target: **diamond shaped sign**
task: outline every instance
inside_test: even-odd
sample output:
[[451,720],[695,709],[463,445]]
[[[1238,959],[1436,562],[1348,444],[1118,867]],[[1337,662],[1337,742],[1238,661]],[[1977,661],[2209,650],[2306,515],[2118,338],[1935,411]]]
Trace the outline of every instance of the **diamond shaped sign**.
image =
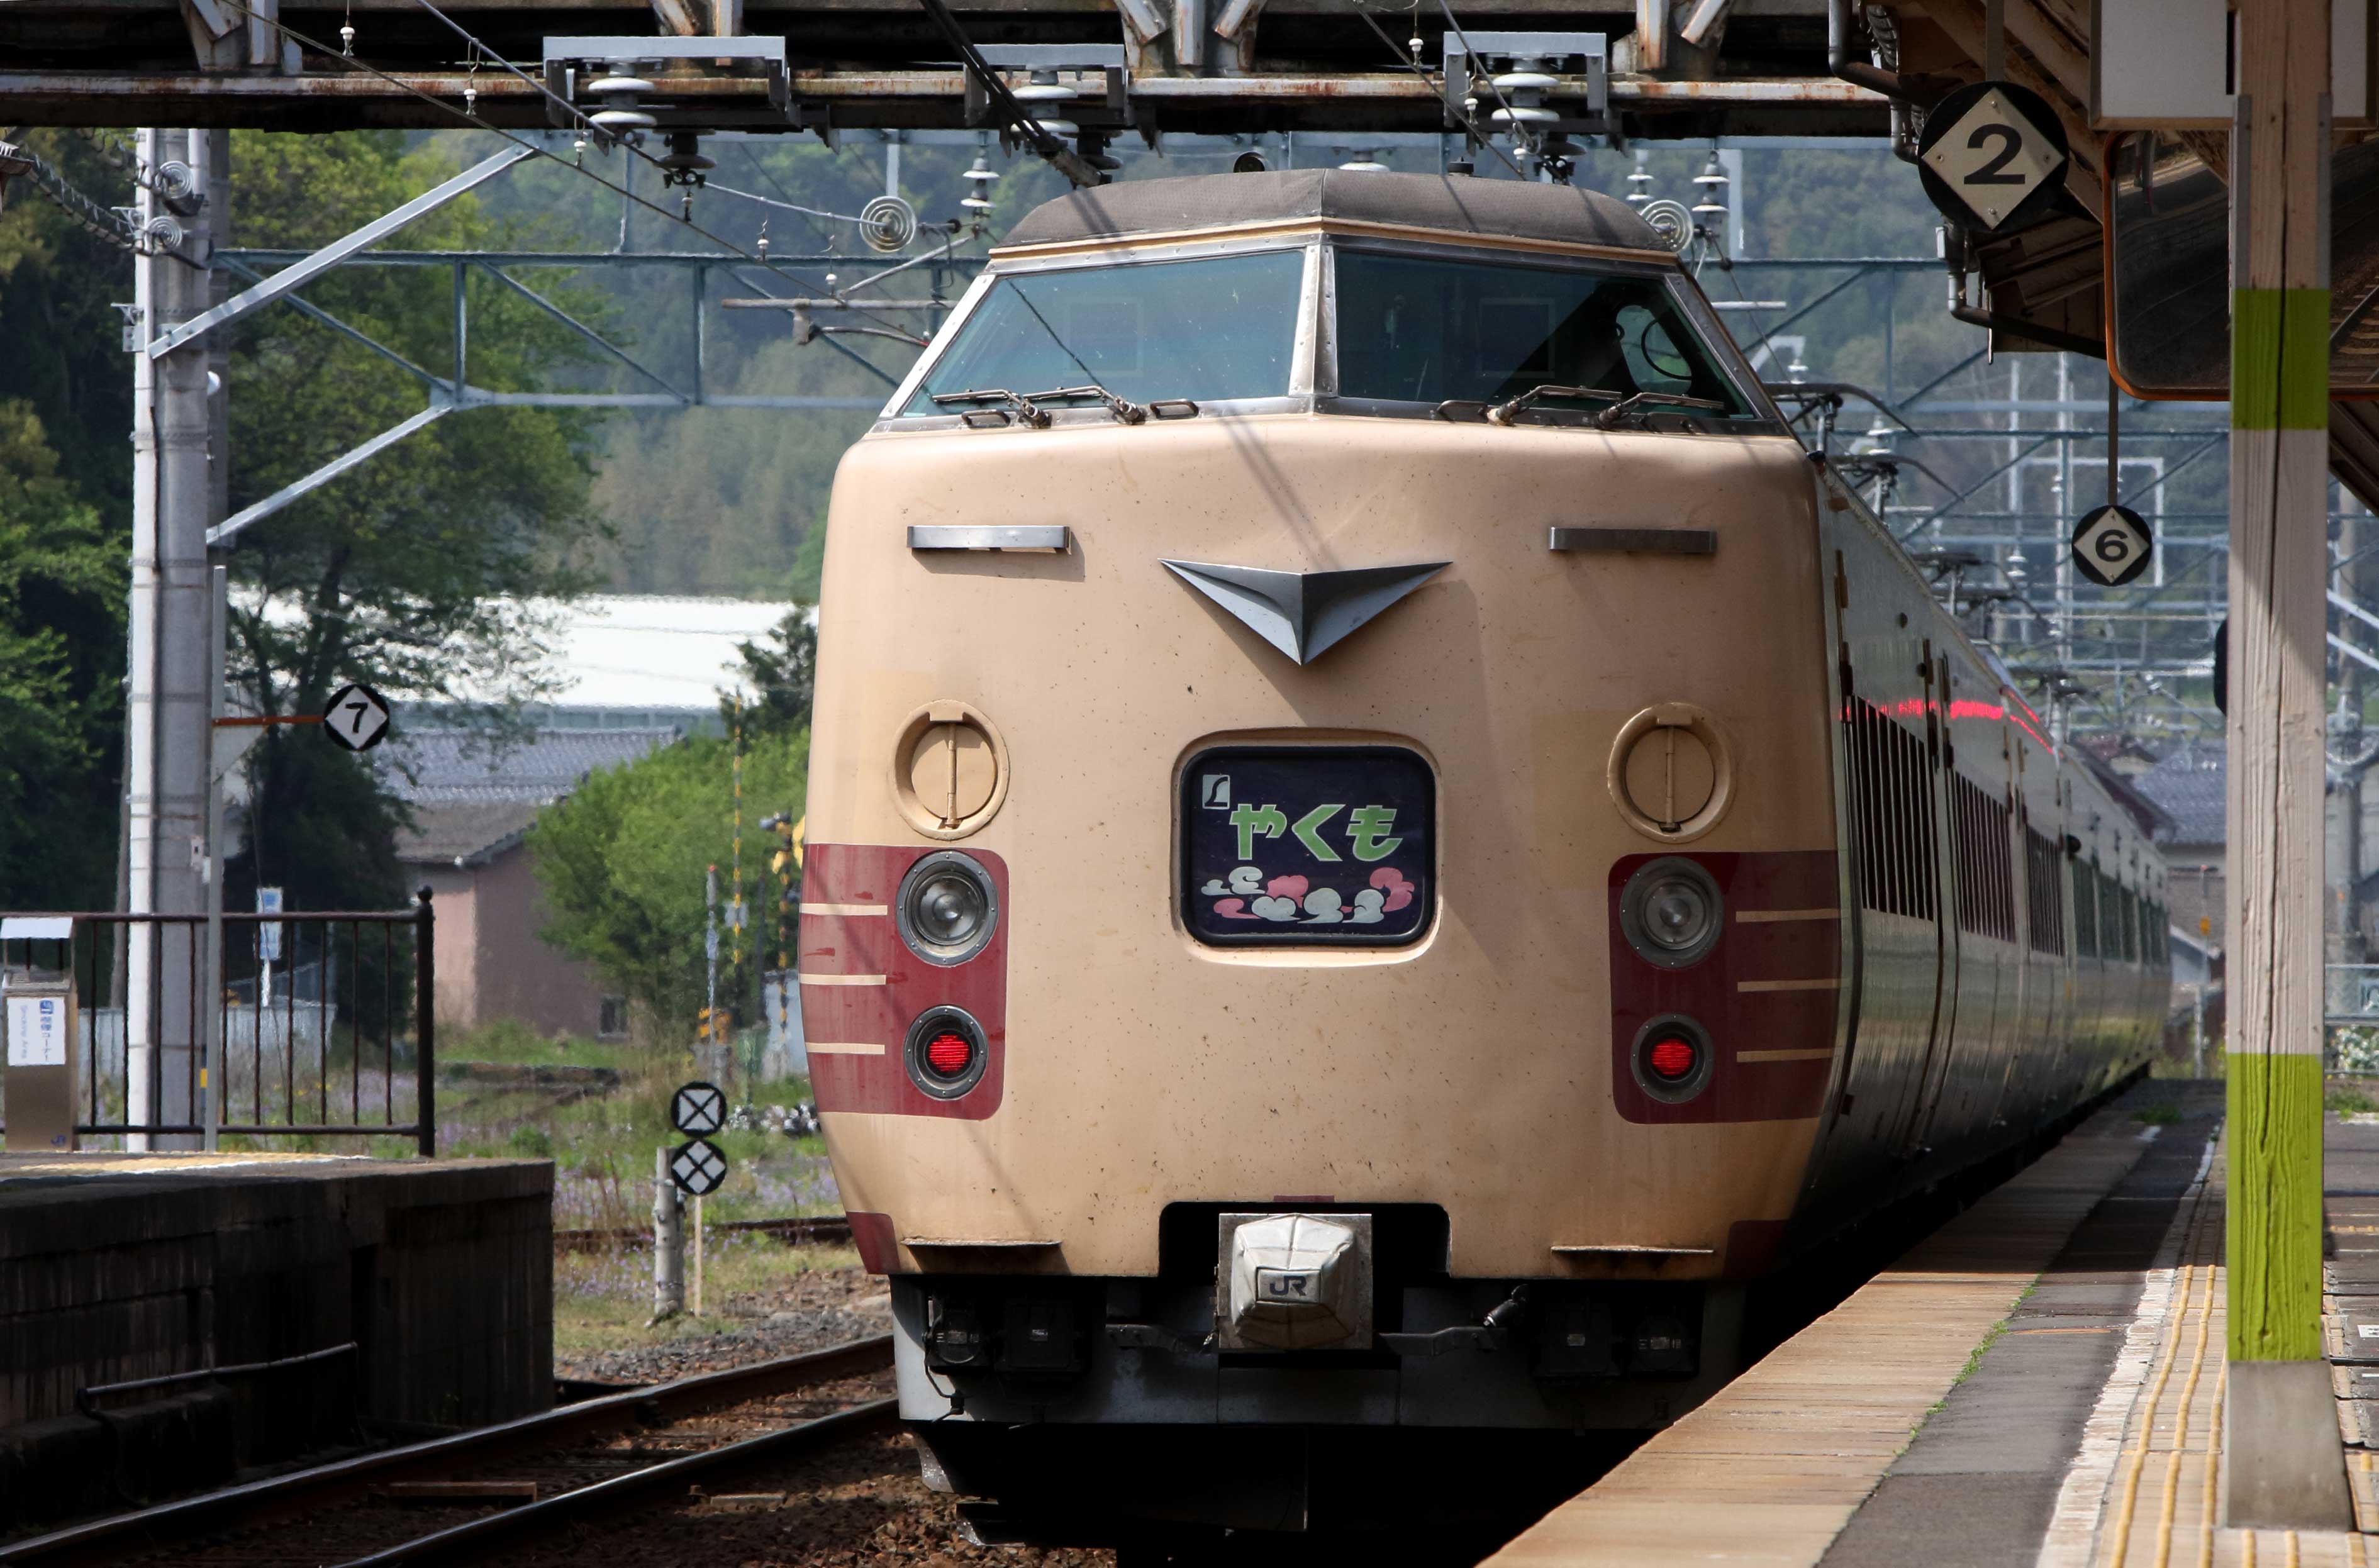
[[331,696],[320,718],[324,730],[335,743],[351,752],[368,751],[383,740],[391,721],[391,710],[385,699],[370,687],[358,683],[345,684]]
[[715,1191],[723,1184],[729,1170],[728,1160],[719,1149],[705,1139],[695,1138],[671,1151],[669,1164],[670,1176],[679,1189],[692,1196],[700,1197]]
[[2151,529],[2139,514],[2126,507],[2102,506],[2086,514],[2077,525],[2071,542],[2071,557],[2077,570],[2091,582],[2108,587],[2123,586],[2139,577],[2147,568],[2152,558],[2154,542]]
[[1919,146],[1919,165],[1929,198],[1952,221],[1993,235],[2011,232],[2044,215],[2069,161],[2061,123],[2040,96],[2009,82],[1981,82],[1952,92],[1928,114]]

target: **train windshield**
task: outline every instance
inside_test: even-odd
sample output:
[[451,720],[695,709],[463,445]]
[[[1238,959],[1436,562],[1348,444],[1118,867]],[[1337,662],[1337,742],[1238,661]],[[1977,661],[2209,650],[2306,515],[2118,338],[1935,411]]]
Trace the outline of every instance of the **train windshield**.
[[[1096,266],[1012,273],[999,277],[902,410],[907,416],[960,413],[964,394],[1005,389],[1051,409],[1092,404],[1091,383],[1136,403],[1181,398],[1202,402],[1285,396],[1289,387],[1305,257],[1301,249],[1284,249],[1181,261]],[[1047,395],[1064,389],[1085,389],[1070,398]]]
[[1645,414],[1688,413],[1697,419],[1765,420],[1706,346],[1700,332],[1660,278],[1648,275],[1378,253],[1341,246],[1335,255],[1338,392],[1344,398],[1438,404],[1448,402],[1509,405],[1517,398],[1542,411],[1600,412],[1627,399]]

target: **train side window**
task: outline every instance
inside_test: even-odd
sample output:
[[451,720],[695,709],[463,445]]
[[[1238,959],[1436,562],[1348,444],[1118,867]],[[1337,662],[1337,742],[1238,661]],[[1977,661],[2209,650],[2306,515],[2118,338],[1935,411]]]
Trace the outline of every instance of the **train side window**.
[[1935,919],[1938,875],[1934,854],[1935,812],[1926,743],[1868,702],[1854,699],[1844,721],[1845,754],[1850,782],[1862,906],[1927,921]]
[[2067,862],[2071,869],[2078,957],[2098,958],[2101,948],[2095,868],[2074,860]]
[[2034,951],[2051,956],[2061,956],[2065,950],[2062,891],[2058,848],[2053,841],[2027,826],[2024,831],[2027,908],[2029,919],[2029,946]]

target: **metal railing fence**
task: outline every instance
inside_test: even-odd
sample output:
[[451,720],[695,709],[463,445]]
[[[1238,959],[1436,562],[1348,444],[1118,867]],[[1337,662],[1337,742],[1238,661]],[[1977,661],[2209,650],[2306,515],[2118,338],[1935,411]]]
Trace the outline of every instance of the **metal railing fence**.
[[0,974],[70,977],[78,998],[78,1135],[204,1139],[211,1147],[216,1135],[410,1138],[425,1158],[436,1152],[434,913],[426,887],[409,910],[221,914],[221,962],[210,964],[208,915],[81,912],[8,918],[69,922],[69,935],[0,940]]

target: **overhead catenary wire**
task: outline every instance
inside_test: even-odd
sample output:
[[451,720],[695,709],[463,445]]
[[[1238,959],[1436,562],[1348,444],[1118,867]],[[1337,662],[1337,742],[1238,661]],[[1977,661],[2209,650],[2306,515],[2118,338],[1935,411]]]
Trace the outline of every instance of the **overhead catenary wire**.
[[919,0],[938,30],[960,55],[964,70],[974,77],[993,108],[1001,115],[1003,126],[1019,132],[1030,147],[1078,187],[1094,187],[1105,182],[1105,175],[1093,168],[1076,152],[1069,149],[1029,111],[991,66],[970,40],[945,0]]
[[[558,158],[545,147],[500,127],[490,126],[473,115],[391,74],[333,49],[290,27],[277,18],[263,16],[238,0],[219,0],[223,5],[254,20],[262,21],[302,48],[332,61],[368,74],[436,108],[596,183],[603,188],[693,232],[728,252],[800,287],[841,297],[832,289],[788,270],[767,257],[755,255],[683,215],[640,196],[626,186],[613,182],[574,162]],[[897,332],[899,324],[867,310],[863,304],[850,308]],[[659,161],[636,153],[659,168]]]

